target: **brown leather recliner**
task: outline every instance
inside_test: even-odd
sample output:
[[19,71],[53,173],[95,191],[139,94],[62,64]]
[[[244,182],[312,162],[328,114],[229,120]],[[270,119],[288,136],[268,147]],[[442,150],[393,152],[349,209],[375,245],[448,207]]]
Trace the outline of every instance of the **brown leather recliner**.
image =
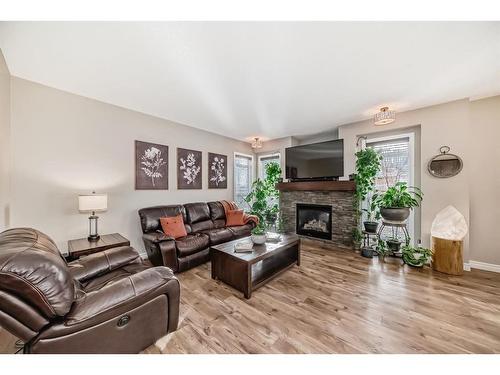
[[48,236],[36,230],[28,228],[18,228],[0,232],[0,325],[25,343],[24,353],[137,353],[154,343],[157,339],[177,329],[179,310],[179,282],[170,269],[163,267],[149,267],[143,263],[136,251],[128,246],[111,249],[88,256],[67,264],[54,243]]
[[[226,227],[225,211],[221,203],[217,202],[201,202],[176,205],[158,206],[140,209],[139,213],[146,252],[152,264],[167,266],[175,272],[181,272],[209,261],[209,250],[211,245],[215,245],[250,235],[251,231],[254,227],[253,222],[245,225]],[[163,233],[160,223],[160,217],[175,216],[182,214],[185,225],[187,236],[179,238],[175,240]]]

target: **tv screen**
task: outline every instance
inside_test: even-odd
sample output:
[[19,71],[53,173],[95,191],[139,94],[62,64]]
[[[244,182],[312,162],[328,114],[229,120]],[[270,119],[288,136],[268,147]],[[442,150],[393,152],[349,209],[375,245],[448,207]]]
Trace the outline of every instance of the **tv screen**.
[[344,173],[343,162],[343,139],[335,140],[293,147],[286,149],[286,178],[291,180],[308,179],[329,179],[341,177]]

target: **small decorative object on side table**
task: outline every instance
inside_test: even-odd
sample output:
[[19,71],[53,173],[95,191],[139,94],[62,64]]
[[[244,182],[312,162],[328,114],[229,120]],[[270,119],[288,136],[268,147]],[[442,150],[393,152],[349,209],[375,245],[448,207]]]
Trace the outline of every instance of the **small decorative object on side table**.
[[86,238],[77,239],[68,241],[68,253],[66,256],[66,260],[69,262],[77,259],[81,257],[112,248],[124,246],[130,246],[130,241],[121,235],[117,233],[101,235],[98,241],[90,241]]

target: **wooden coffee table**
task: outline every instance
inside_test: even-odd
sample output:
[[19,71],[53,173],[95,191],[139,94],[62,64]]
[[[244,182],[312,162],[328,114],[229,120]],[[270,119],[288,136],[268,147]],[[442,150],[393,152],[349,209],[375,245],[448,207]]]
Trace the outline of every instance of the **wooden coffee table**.
[[281,242],[275,243],[266,243],[262,245],[254,245],[252,253],[234,253],[234,245],[239,242],[246,241],[251,241],[250,237],[232,241],[222,244],[210,247],[211,269],[211,274],[213,279],[218,279],[242,292],[247,299],[251,297],[252,292],[270,280],[295,264],[300,265],[300,240],[296,234],[282,234]]

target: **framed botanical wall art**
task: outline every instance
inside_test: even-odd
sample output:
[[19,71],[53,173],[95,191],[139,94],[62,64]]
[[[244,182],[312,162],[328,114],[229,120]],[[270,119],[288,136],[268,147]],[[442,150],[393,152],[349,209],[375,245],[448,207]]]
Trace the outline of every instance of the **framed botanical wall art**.
[[180,148],[177,148],[177,189],[202,189],[202,152],[198,151]]
[[213,153],[208,153],[208,178],[209,188],[218,188],[223,189],[227,188],[227,156],[225,155]]
[[168,190],[168,146],[152,143],[139,141],[135,140],[135,190]]

